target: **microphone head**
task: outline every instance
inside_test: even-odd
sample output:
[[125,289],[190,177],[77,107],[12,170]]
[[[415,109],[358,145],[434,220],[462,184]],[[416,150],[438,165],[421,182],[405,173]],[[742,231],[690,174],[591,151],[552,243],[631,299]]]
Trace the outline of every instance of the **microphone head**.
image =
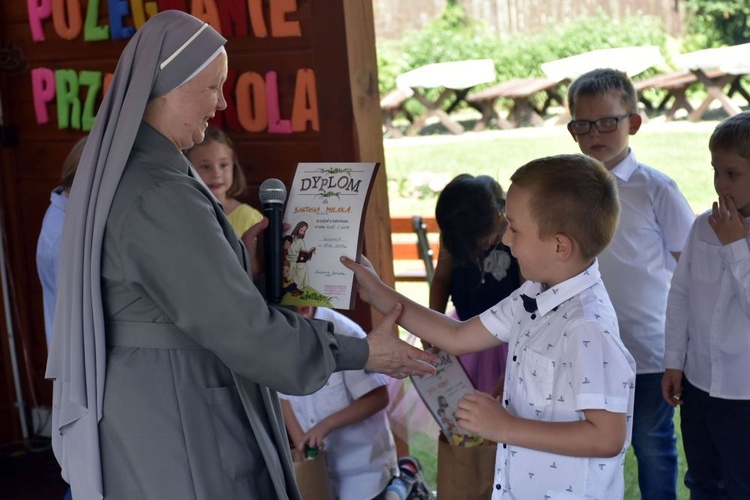
[[286,201],[287,191],[283,182],[278,179],[270,178],[262,182],[259,188],[259,197],[262,204],[271,203],[278,203],[282,204]]

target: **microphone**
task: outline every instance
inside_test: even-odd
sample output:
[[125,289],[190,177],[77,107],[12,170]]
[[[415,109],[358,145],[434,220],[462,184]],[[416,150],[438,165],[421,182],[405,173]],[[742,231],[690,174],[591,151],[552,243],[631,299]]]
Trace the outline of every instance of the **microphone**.
[[282,260],[283,256],[282,245],[282,229],[283,209],[287,194],[286,188],[282,181],[274,178],[264,180],[259,189],[259,196],[262,206],[264,216],[269,219],[269,224],[265,231],[264,246],[266,300],[270,303],[278,304],[281,300],[282,294]]

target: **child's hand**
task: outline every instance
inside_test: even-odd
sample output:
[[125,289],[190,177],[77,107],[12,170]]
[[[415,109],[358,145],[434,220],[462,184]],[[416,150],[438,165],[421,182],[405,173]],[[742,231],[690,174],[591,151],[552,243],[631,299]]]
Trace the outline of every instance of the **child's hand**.
[[458,409],[455,413],[459,425],[463,428],[486,439],[497,442],[506,442],[503,438],[507,430],[507,426],[513,418],[502,405],[500,401],[485,393],[478,391],[466,394],[459,402]]
[[681,399],[682,389],[682,384],[683,371],[674,369],[666,369],[664,373],[661,385],[662,387],[662,394],[665,401],[673,407],[684,404]]
[[331,430],[326,423],[326,420],[324,419],[308,430],[303,436],[302,441],[309,447],[317,447],[322,449],[324,438],[329,434]]
[[369,354],[365,370],[383,373],[400,379],[413,375],[431,375],[436,373],[436,369],[431,363],[437,363],[438,359],[435,355],[425,352],[401,340],[394,333],[394,325],[403,308],[400,304],[396,305],[372,331],[366,337],[369,347]]
[[344,266],[353,271],[357,279],[359,296],[367,303],[372,303],[373,295],[378,286],[384,285],[382,281],[375,271],[369,260],[363,254],[360,264],[347,257],[342,256],[341,261]]
[[742,239],[748,234],[748,225],[744,218],[738,211],[734,202],[731,197],[725,196],[720,196],[718,202],[714,202],[712,208],[712,212],[708,220],[711,227],[714,231],[723,246]]

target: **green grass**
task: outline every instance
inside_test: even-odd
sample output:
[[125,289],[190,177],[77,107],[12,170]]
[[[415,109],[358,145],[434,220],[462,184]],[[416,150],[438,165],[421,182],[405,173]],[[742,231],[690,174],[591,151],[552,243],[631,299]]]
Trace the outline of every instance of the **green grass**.
[[[386,169],[389,181],[407,178],[412,172],[431,172],[435,174],[447,174],[451,177],[463,172],[492,175],[507,189],[509,178],[514,170],[531,159],[555,154],[579,152],[577,147],[563,126],[547,126],[537,129],[525,128],[499,132],[467,133],[458,137],[445,135],[385,140]],[[709,208],[715,197],[712,181],[712,171],[707,144],[711,133],[718,122],[708,121],[693,124],[685,122],[661,123],[653,120],[631,139],[630,144],[639,160],[660,170],[675,180],[694,210],[699,213]],[[435,489],[437,468],[436,460],[437,448],[435,438],[416,432],[409,440],[411,453],[421,460],[428,482]],[[435,196],[403,199],[392,188],[389,194],[391,216],[434,215]],[[631,448],[626,456],[625,475],[627,500],[640,498],[637,480],[637,464]],[[678,411],[675,417],[679,457],[678,499],[689,499],[689,494],[683,483],[686,468],[680,433]],[[419,303],[427,305],[428,289],[426,283],[399,283],[397,289]],[[396,183],[388,182],[391,187]]]
[[[389,181],[404,179],[414,172],[430,172],[436,174],[447,174],[449,178],[461,173],[493,175],[507,190],[510,176],[518,167],[535,158],[556,154],[580,152],[563,126],[544,126],[546,127],[475,133],[469,132],[459,136],[431,136],[385,140],[385,165]],[[695,211],[701,212],[709,208],[715,197],[712,181],[712,171],[707,143],[711,133],[717,122],[695,122],[647,123],[629,142],[638,160],[660,170],[675,180]],[[389,201],[391,215],[405,216],[416,214],[432,216],[434,212],[435,196],[422,199],[400,197],[392,188],[394,183],[390,182]]]

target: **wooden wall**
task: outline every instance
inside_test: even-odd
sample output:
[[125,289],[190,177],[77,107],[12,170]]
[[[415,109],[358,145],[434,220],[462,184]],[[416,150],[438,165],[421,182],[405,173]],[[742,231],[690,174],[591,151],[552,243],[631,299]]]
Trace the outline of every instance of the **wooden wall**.
[[[277,72],[281,119],[290,119],[298,69],[307,68],[314,70],[319,114],[319,131],[308,122],[305,130],[289,134],[247,131],[233,119],[230,110],[218,119],[234,140],[249,183],[244,201],[259,207],[257,194],[260,183],[271,176],[290,182],[297,161],[383,161],[372,7],[370,0],[260,0],[250,3],[263,5],[263,21],[270,32],[270,9],[275,6],[288,11],[284,20],[299,23],[301,35],[292,37],[256,36],[251,26],[246,36],[230,34],[224,26],[230,69],[234,74]],[[41,295],[35,264],[35,249],[43,215],[49,203],[49,193],[58,182],[60,167],[71,146],[85,132],[59,126],[55,101],[46,105],[51,122],[40,125],[34,112],[31,71],[36,68],[87,70],[112,72],[127,40],[83,41],[82,34],[68,41],[57,36],[51,17],[43,22],[45,41],[33,41],[25,1],[4,1],[0,7],[0,51],[24,55],[27,61],[19,70],[0,66],[0,94],[4,131],[12,131],[18,142],[3,144],[0,154],[0,198],[12,286],[12,312],[27,404],[31,406],[51,404],[51,384],[43,378],[46,352]],[[388,280],[392,280],[388,208],[384,167],[372,195],[365,236],[365,251]],[[13,402],[7,338],[3,321],[0,345],[0,444],[20,436]],[[205,0],[198,2],[179,0],[158,0],[160,6],[185,4],[187,12],[195,5],[237,5],[233,0]],[[83,18],[89,3],[99,4],[98,25],[109,25],[107,1],[80,0]],[[371,310],[360,303],[352,315],[368,329],[372,322]],[[230,80],[224,92],[236,105],[237,96]],[[120,5],[148,5],[144,0],[131,0]],[[124,17],[125,25],[133,26],[132,17]],[[75,0],[59,3],[74,6]]]

